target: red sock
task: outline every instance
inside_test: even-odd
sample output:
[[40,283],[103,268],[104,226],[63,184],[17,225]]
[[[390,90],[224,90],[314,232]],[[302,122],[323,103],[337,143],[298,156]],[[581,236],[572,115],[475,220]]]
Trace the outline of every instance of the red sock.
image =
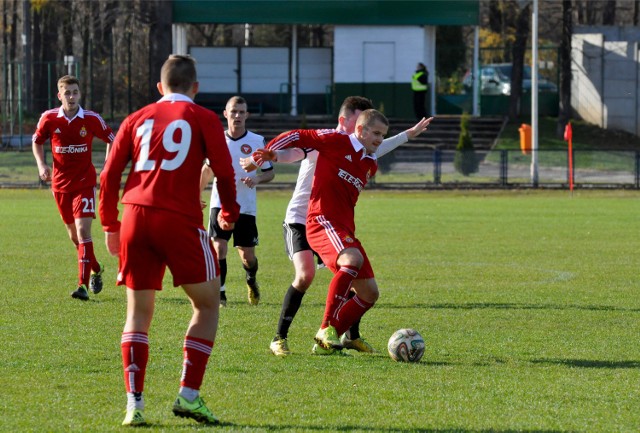
[[321,327],[326,328],[330,323],[336,326],[335,320],[338,320],[335,316],[335,311],[343,304],[347,301],[351,284],[358,274],[359,269],[352,266],[342,266],[334,276],[329,285],[324,316]]
[[195,390],[199,390],[203,380],[208,360],[214,343],[208,340],[187,336],[186,335],[183,350],[184,354],[183,368],[180,386],[187,387]]
[[[339,336],[345,332],[374,305],[361,299],[356,295],[351,298],[340,308],[334,313],[337,317],[336,324],[336,330]],[[334,323],[333,319],[331,323]]]
[[124,374],[124,379],[126,392],[131,393],[143,392],[145,375],[149,352],[148,337],[146,333],[138,332],[122,332],[121,346]]
[[78,247],[78,273],[79,283],[88,286],[90,274],[91,270],[99,267],[95,258],[92,240],[91,238],[88,239],[80,240]]

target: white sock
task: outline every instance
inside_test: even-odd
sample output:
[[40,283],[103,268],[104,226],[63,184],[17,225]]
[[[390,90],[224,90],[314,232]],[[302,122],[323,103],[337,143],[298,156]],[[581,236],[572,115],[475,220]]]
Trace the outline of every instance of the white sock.
[[142,410],[144,410],[144,398],[142,394],[143,393],[127,393],[127,410],[137,409]]
[[187,387],[180,387],[179,394],[181,396],[187,400],[190,401],[194,401],[195,399],[199,397],[199,390],[197,390]]

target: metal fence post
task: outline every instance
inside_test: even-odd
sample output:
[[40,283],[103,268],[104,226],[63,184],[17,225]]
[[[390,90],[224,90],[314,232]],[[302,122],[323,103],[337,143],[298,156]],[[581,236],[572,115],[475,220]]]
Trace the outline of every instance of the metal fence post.
[[500,151],[500,177],[501,185],[503,186],[507,186],[508,182],[508,150],[504,149]]
[[636,150],[636,189],[640,189],[640,151]]
[[441,150],[436,148],[435,150],[434,148],[433,158],[434,166],[433,170],[434,182],[435,185],[440,185],[441,183],[441,160],[442,162],[441,154]]

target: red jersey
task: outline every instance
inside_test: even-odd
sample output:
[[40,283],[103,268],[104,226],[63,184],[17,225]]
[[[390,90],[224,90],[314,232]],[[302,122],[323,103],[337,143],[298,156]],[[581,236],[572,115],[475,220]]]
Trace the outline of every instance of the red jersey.
[[314,217],[322,215],[334,224],[339,224],[355,233],[355,216],[354,211],[359,195],[371,176],[375,175],[377,168],[377,162],[375,154],[367,156],[365,147],[357,140],[355,134],[349,135],[332,129],[312,130],[305,130],[301,129],[282,133],[267,144],[267,148],[275,150],[292,147],[317,149],[318,155],[309,204],[309,210],[307,216],[307,223],[313,221]]
[[73,119],[68,119],[64,114],[63,108],[47,110],[41,116],[31,141],[41,145],[50,139],[53,161],[52,182],[51,186],[53,191],[66,193],[96,186],[96,171],[92,161],[92,143],[94,136],[107,143],[113,142],[114,136],[112,129],[106,124],[99,114],[79,107],[79,111]]
[[234,222],[239,216],[239,206],[236,202],[235,177],[221,122],[215,113],[196,104],[187,96],[180,94],[170,94],[128,116],[120,127],[100,177],[100,195],[99,212],[104,231],[114,232],[120,229],[117,204],[122,173],[128,163],[132,162],[122,197],[122,203],[165,209],[192,217],[202,225],[203,217],[200,201],[200,175],[203,162],[207,157],[216,176],[221,197],[223,217],[227,222]]

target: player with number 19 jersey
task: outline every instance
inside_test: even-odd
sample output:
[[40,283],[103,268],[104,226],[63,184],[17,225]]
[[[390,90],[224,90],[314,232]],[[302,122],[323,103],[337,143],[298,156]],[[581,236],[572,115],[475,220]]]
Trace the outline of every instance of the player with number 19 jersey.
[[[235,221],[239,214],[239,207],[235,200],[236,191],[234,173],[221,122],[215,113],[196,104],[188,97],[178,94],[172,94],[162,98],[155,104],[151,104],[126,118],[118,132],[104,169],[101,174],[100,215],[104,230],[115,233],[119,228],[117,205],[121,174],[130,159],[133,163],[124,188],[122,203],[164,209],[190,217],[202,224],[203,217],[200,201],[199,179],[202,163],[207,157],[218,181],[218,188],[221,195],[223,218],[228,221]],[[171,109],[162,108],[171,103]]]

